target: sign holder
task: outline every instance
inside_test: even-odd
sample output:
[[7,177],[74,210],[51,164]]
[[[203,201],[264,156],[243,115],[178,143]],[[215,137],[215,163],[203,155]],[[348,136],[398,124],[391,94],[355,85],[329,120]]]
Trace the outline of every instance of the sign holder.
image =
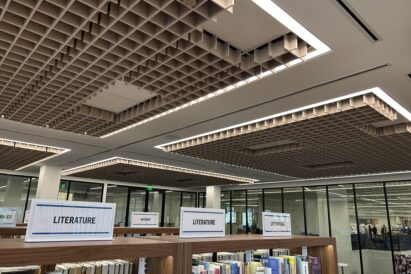
[[17,208],[5,207],[0,207],[0,227],[14,227],[16,226],[17,218]]
[[225,209],[198,208],[181,207],[180,214],[180,238],[190,238],[213,237],[225,237]]
[[159,227],[159,213],[153,212],[132,212],[131,219],[131,223],[130,227],[139,228],[154,228]]
[[290,214],[286,213],[263,212],[262,214],[263,232],[263,236],[274,236],[272,237],[279,236],[290,236],[292,235],[291,228],[291,219]]
[[80,202],[52,200],[33,199],[31,205],[28,224],[25,239],[26,242],[70,241],[103,240],[113,240],[113,232],[116,204],[104,203]]

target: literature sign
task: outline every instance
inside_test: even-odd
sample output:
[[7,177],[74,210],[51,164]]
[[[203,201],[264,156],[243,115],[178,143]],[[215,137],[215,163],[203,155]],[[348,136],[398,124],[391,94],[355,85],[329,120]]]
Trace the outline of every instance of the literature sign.
[[262,215],[263,223],[263,236],[291,236],[291,219],[290,215],[291,214],[285,213],[284,213],[263,212],[263,217]]
[[181,207],[180,218],[180,237],[183,238],[215,237],[225,237],[225,209],[198,208]]
[[16,225],[17,209],[15,208],[4,207],[0,207],[0,227],[15,227]]
[[27,242],[64,241],[104,240],[113,240],[113,230],[116,204],[106,203],[78,202],[53,200],[33,199],[31,205],[27,230],[25,240]]
[[159,225],[159,213],[138,212],[137,212],[132,212],[131,221],[131,227],[140,227],[149,228],[158,227]]

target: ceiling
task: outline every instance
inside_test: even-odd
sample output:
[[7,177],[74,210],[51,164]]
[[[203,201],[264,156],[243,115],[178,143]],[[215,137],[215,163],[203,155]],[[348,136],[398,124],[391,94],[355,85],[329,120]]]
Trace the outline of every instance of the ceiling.
[[[64,115],[84,104],[88,97],[102,89],[105,84],[96,81],[89,85],[80,85],[85,88],[74,90],[87,93],[79,97],[77,92],[68,92],[67,98],[71,103],[66,105],[48,93],[39,93],[41,88],[23,97],[19,85],[28,83],[34,74],[30,74],[28,78],[21,78],[19,83],[13,82],[18,91],[9,91],[9,97],[3,97],[1,108],[3,112],[12,110],[13,116],[4,115],[6,119],[0,119],[0,137],[9,139],[43,144],[70,149],[70,151],[42,163],[60,166],[67,169],[116,156],[201,170],[254,178],[264,182],[284,181],[294,179],[289,177],[248,168],[238,167],[167,153],[153,147],[162,144],[266,116],[282,112],[378,86],[410,112],[411,102],[410,98],[411,80],[408,76],[411,72],[411,65],[407,57],[411,40],[411,19],[408,15],[411,3],[405,0],[391,2],[366,0],[362,1],[343,1],[377,37],[377,42],[357,23],[337,1],[329,0],[296,1],[276,0],[274,2],[332,49],[330,53],[292,67],[217,96],[105,138],[97,138],[89,134],[99,135],[107,131],[92,131],[107,123],[107,117],[113,114],[110,110],[101,109],[97,123],[95,117],[98,112],[83,107],[83,113],[93,113],[91,118],[79,113]],[[256,18],[249,26],[233,28],[228,17],[230,12],[221,10],[217,16],[217,23],[222,22],[214,36],[227,36],[227,43],[232,43],[233,47],[248,47],[244,41],[235,41],[236,37],[271,36],[285,32],[274,19],[268,27],[267,17]],[[10,82],[9,70],[1,70],[0,79],[2,90]],[[56,118],[67,117],[66,126],[54,130],[52,121]],[[64,59],[60,71],[63,76],[63,67],[79,59],[71,55],[69,60]],[[64,85],[58,85],[58,90],[50,86],[41,91],[63,92]],[[213,31],[213,23],[208,20],[204,25],[207,35]],[[0,8],[11,2],[18,6],[24,2],[0,0]],[[24,169],[30,171],[38,171],[40,163]],[[3,8],[0,13],[2,23],[7,22]],[[80,78],[67,74],[64,79],[73,78],[73,82]],[[259,29],[262,34],[254,33],[253,29]],[[407,121],[399,117],[398,124]],[[195,28],[195,32],[201,32],[203,28]],[[113,126],[110,131],[121,127]],[[34,115],[41,108],[43,112]],[[238,0],[239,5],[247,5]],[[236,8],[234,4],[233,11],[235,16]],[[132,82],[125,77],[124,81]],[[49,128],[44,126],[49,122]]]
[[83,178],[87,178],[125,182],[137,182],[142,184],[177,187],[195,187],[211,185],[229,185],[249,183],[254,183],[253,179],[226,175],[183,168],[172,166],[121,158],[116,157],[102,161],[96,163],[64,171],[63,175],[77,176]]
[[[190,102],[285,64],[292,60],[305,57],[313,48],[300,38],[282,26],[267,14],[261,18],[273,26],[268,36],[263,36],[249,28],[254,34],[252,43],[245,37],[234,39],[231,32],[220,32],[222,23],[228,28],[249,11],[257,15],[265,12],[252,2],[243,0],[236,8],[235,20],[230,12],[233,1],[209,0],[187,1],[193,6],[177,0],[157,1],[131,1],[127,2],[111,1],[32,1],[1,1],[0,34],[0,103],[1,113],[6,119],[61,130],[101,137],[120,129]],[[142,96],[146,100],[137,100],[120,108],[114,108],[107,97],[102,105],[89,99],[102,91],[116,84],[120,80],[136,87],[136,93],[148,93],[152,96]],[[208,31],[202,28],[204,24],[216,19],[216,24],[208,26]],[[217,22],[219,13],[226,13],[221,23]],[[233,39],[237,47],[227,42]]]
[[375,126],[397,120],[397,112],[372,93],[368,93],[291,113],[273,118],[269,118],[193,138],[164,146],[164,150],[182,155],[275,173],[297,178],[312,178],[402,171],[411,169],[411,123],[402,123],[393,125]]

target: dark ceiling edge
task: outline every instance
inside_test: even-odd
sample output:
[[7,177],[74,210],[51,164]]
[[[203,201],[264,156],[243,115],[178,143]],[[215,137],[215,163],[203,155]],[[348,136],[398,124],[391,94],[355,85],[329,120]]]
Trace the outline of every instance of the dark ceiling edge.
[[357,24],[365,33],[365,34],[375,42],[377,42],[381,40],[379,36],[365,23],[363,19],[362,19],[357,15],[353,9],[349,4],[344,2],[344,0],[336,0],[337,2],[348,14]]

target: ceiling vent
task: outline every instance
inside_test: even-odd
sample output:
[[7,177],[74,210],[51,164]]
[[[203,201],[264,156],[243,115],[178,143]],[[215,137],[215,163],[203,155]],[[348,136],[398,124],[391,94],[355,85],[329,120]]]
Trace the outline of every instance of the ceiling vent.
[[303,168],[309,169],[312,170],[317,170],[332,169],[341,168],[350,167],[355,164],[354,162],[350,161],[341,161],[339,162],[323,163],[319,164],[315,164],[303,166]]
[[342,0],[336,0],[338,4],[342,7],[355,22],[365,33],[365,34],[375,42],[379,41],[380,39],[376,33],[374,32],[354,10],[346,1]]

